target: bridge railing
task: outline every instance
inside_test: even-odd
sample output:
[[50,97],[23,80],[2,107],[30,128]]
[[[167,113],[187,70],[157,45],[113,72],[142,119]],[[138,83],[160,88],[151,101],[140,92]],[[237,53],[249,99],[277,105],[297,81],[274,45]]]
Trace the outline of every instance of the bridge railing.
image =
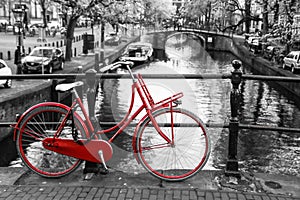
[[[241,67],[241,61],[235,60],[231,62],[234,69],[231,73],[223,74],[167,74],[144,74],[142,78],[149,79],[231,79],[232,88],[230,92],[230,99],[231,115],[228,123],[223,124],[213,123],[207,123],[206,126],[210,128],[229,128],[228,148],[228,152],[225,173],[226,175],[240,177],[240,173],[238,168],[237,147],[239,130],[242,129],[267,130],[272,131],[278,131],[300,133],[300,128],[292,128],[262,125],[241,124],[239,120],[239,105],[241,105],[240,98],[241,94],[239,88],[242,80],[259,80],[270,81],[293,82],[300,83],[300,78],[294,77],[269,76],[242,74]],[[95,113],[95,91],[96,84],[99,79],[113,79],[126,78],[131,79],[130,75],[120,74],[103,74],[97,73],[94,69],[90,69],[86,73],[72,74],[46,74],[42,75],[38,74],[28,75],[0,75],[0,79],[52,79],[52,89],[58,83],[58,79],[85,79],[88,87],[87,94],[88,107],[89,113],[94,124],[96,122]],[[17,122],[2,121],[0,123],[0,127],[8,127]],[[108,126],[116,124],[111,122],[100,122],[100,126]]]

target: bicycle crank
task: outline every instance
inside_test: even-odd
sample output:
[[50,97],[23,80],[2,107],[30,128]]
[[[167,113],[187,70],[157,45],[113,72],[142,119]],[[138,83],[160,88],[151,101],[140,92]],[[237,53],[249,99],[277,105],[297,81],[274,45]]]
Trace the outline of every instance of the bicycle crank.
[[[58,138],[45,138],[42,142],[45,149],[61,154],[76,158],[87,161],[99,163],[104,163],[104,165],[106,161],[110,160],[113,154],[113,150],[111,146],[107,141],[103,140],[92,140],[88,141],[80,139],[80,144],[76,142],[72,139]],[[102,152],[100,156],[99,152]]]

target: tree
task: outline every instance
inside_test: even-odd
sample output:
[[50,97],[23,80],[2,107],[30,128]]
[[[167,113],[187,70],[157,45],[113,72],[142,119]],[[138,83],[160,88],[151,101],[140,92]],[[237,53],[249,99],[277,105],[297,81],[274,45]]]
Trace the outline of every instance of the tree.
[[245,32],[248,33],[250,32],[251,22],[250,17],[251,19],[251,0],[245,0],[245,15],[244,13],[245,21]]
[[48,21],[47,20],[47,12],[48,8],[52,5],[52,1],[50,0],[35,0],[40,6],[41,8],[43,20],[43,28],[45,29],[47,26]]
[[185,13],[186,13],[188,18],[193,19],[198,19],[198,25],[203,25],[200,23],[204,23],[199,19],[203,19],[202,18],[203,15],[205,19],[204,25],[208,26],[210,20],[211,10],[211,5],[213,1],[213,3],[216,1],[208,0],[201,1],[195,0],[193,0],[185,6]]
[[268,32],[269,23],[267,22],[269,22],[268,17],[269,12],[268,9],[268,0],[263,0],[263,28],[262,32],[263,34],[267,34]]
[[64,21],[66,22],[66,28],[67,26],[66,35],[66,48],[65,59],[66,61],[70,61],[72,56],[72,42],[74,38],[74,32],[77,22],[80,17],[80,16],[84,16],[85,14],[90,13],[98,14],[103,8],[104,7],[108,7],[111,3],[112,5],[113,1],[103,0],[55,0],[53,1],[61,5],[61,11],[65,17]]

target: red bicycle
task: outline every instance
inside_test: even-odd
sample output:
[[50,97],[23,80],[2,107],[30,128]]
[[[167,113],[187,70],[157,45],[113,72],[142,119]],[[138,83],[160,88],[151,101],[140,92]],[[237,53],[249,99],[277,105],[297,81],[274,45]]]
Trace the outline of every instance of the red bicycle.
[[[44,177],[60,177],[68,174],[75,170],[83,161],[102,163],[107,170],[106,162],[113,156],[113,150],[111,144],[114,140],[136,117],[141,111],[146,110],[145,116],[141,118],[135,129],[132,144],[134,154],[138,162],[151,174],[158,178],[168,181],[177,181],[186,179],[194,175],[203,168],[208,159],[210,152],[210,141],[204,123],[194,114],[186,110],[179,107],[183,93],[179,93],[158,102],[154,102],[146,85],[140,74],[134,75],[130,68],[133,63],[121,61],[114,65],[125,65],[129,72],[133,81],[132,90],[132,97],[128,112],[123,119],[115,126],[106,130],[96,130],[91,121],[75,88],[84,84],[80,81],[64,84],[57,85],[56,90],[61,92],[70,91],[75,95],[75,99],[70,107],[60,103],[54,102],[46,102],[38,104],[28,109],[20,118],[15,126],[15,135],[18,154],[27,167],[34,172]],[[142,101],[142,105],[131,115],[136,91]],[[106,134],[116,130],[118,130],[108,141],[101,139],[101,134]]]

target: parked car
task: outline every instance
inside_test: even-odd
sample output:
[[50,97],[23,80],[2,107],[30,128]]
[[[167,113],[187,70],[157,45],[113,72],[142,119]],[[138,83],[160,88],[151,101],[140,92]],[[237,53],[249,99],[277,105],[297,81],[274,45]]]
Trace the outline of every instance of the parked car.
[[292,42],[291,46],[291,50],[294,51],[300,51],[300,39],[294,39]]
[[287,55],[286,50],[284,46],[277,46],[274,50],[274,55],[272,59],[272,61],[273,61],[278,64],[281,65],[283,64],[283,60],[286,55]]
[[279,60],[282,60],[284,57],[284,47],[271,45],[269,47],[268,45],[264,51],[263,56],[263,57],[273,62],[278,64],[282,64],[282,61]]
[[272,60],[273,56],[274,58],[274,54],[276,47],[277,46],[267,46],[265,50],[264,49],[263,57],[269,60]]
[[9,24],[8,20],[4,19],[0,19],[0,32],[5,32],[6,30],[7,25]]
[[13,32],[14,28],[14,26],[12,25],[7,25],[6,27],[6,31],[9,32]]
[[50,74],[53,73],[54,68],[55,69],[61,69],[61,71],[64,67],[64,56],[63,52],[59,48],[51,47],[37,47],[32,50],[30,54],[22,59],[22,69],[23,73],[36,72],[42,72],[42,71],[46,72]]
[[[10,67],[8,67],[8,66],[1,58],[0,60],[0,75],[12,75],[12,71]],[[0,85],[2,85],[6,88],[10,88],[12,85],[12,80],[10,79],[5,80],[1,79],[0,80]]]
[[284,57],[283,62],[283,69],[290,68],[293,73],[296,73],[300,68],[300,51],[291,51],[288,55]]
[[43,24],[37,23],[33,24],[31,24],[28,26],[29,30],[28,29],[29,33],[29,36],[33,37],[34,36],[38,34],[39,33],[39,29],[43,27]]
[[153,59],[153,51],[152,44],[144,42],[135,42],[137,43],[132,43],[127,46],[124,52],[120,58],[120,60],[130,61],[137,62],[143,62],[152,61]]
[[104,44],[107,45],[113,45],[117,46],[118,45],[121,43],[121,39],[116,32],[112,32],[110,33],[105,37]]
[[249,49],[251,51],[256,54],[256,53],[260,53],[262,50],[262,44],[261,37],[254,35],[250,35],[246,34],[245,37],[245,44]]

